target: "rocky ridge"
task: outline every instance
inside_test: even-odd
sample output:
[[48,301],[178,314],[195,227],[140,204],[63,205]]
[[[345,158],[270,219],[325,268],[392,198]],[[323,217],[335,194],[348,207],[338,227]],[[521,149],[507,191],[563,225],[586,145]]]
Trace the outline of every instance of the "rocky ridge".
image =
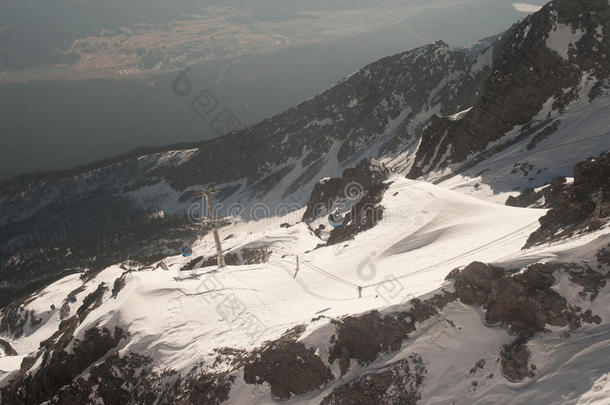
[[493,67],[493,72],[486,80],[479,97],[471,108],[460,117],[434,117],[424,132],[408,177],[416,178],[428,172],[450,166],[464,170],[496,151],[506,147],[517,140],[532,138],[528,148],[533,148],[536,143],[552,134],[559,122],[546,113],[541,119],[542,123],[532,128],[531,121],[536,115],[545,111],[544,106],[549,103],[548,112],[555,110],[561,111],[571,102],[577,100],[584,89],[589,88],[587,96],[590,101],[601,96],[607,87],[610,74],[610,64],[607,59],[610,54],[610,7],[606,0],[586,0],[580,1],[556,0],[543,7],[540,11],[525,18],[504,34]]

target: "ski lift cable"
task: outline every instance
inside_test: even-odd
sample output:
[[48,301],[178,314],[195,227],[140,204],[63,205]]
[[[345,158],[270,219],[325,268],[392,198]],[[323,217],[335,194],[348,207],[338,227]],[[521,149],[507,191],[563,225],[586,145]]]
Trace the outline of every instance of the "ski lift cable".
[[[297,278],[295,279],[294,279],[308,294],[316,298],[329,301],[350,301],[354,299],[352,298],[333,298],[321,295],[316,292],[308,285],[302,280],[301,280]],[[288,270],[284,269],[282,270],[286,271]]]
[[[386,279],[380,282],[363,285],[359,285],[344,279],[325,270],[314,264],[310,261],[303,259],[300,261],[312,269],[346,285],[361,289],[380,286],[389,282],[396,281],[402,279],[409,278],[427,271],[434,268],[462,258],[478,251],[484,248],[489,247],[510,237],[538,225],[538,221],[534,221],[523,227],[483,245],[477,247],[459,255],[420,269],[402,276]],[[282,253],[298,256],[292,252],[283,251]],[[277,249],[276,250],[281,251],[281,249]]]
[[[329,272],[314,264],[311,261],[300,258],[300,262],[307,266],[313,270],[326,276],[332,279],[345,285],[352,286],[350,287],[360,288],[361,286],[350,281],[344,279],[336,275]],[[297,254],[290,252],[277,248],[272,249],[282,253],[287,254],[295,256],[299,256]]]
[[[498,242],[504,239],[538,224],[537,220],[509,234],[457,256],[402,276],[389,279],[383,281],[362,286],[358,285],[326,271],[306,260],[302,260],[306,265],[316,271],[326,275],[341,283],[362,289],[381,285],[388,282],[411,277],[433,268],[450,262],[475,252],[482,248]],[[571,145],[580,143],[589,140],[603,137],[608,135],[610,131],[606,128],[603,133],[573,141],[563,143],[532,151],[530,155]],[[446,174],[437,175],[425,178],[426,181],[431,181],[446,176]],[[506,156],[495,160],[489,163],[495,163],[514,158],[513,156]],[[291,252],[282,252],[284,253],[298,256]],[[273,248],[276,250],[281,252],[281,249]],[[406,188],[408,184],[403,187]]]
[[[492,246],[512,236],[520,233],[538,225],[538,221],[534,221],[523,227],[483,245],[477,247],[459,255],[420,269],[402,276],[386,279],[380,282],[363,285],[359,285],[344,279],[325,270],[305,259],[301,259],[301,262],[313,270],[326,276],[338,282],[355,288],[361,291],[367,288],[377,287],[390,282],[412,277],[442,265],[455,261],[478,251],[484,248]],[[278,252],[291,255],[298,256],[294,253],[277,248],[273,248]]]
[[361,286],[359,285],[344,279],[336,275],[332,274],[308,261],[303,261],[305,265],[320,273],[321,273],[337,281],[349,286],[357,288],[361,288]]
[[445,260],[404,275],[384,280],[383,281],[362,286],[363,289],[382,285],[389,282],[412,277],[439,266],[455,261],[478,251],[484,248],[492,246],[510,237],[527,230],[538,226],[538,221],[535,221],[506,235],[503,236],[483,245],[477,247],[454,257],[449,258]]

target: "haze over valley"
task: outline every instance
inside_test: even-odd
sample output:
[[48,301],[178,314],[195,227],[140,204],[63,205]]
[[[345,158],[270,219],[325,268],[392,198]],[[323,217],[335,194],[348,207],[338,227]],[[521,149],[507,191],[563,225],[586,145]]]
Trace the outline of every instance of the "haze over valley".
[[[498,32],[534,10],[509,1],[479,0],[418,1],[412,0],[370,2],[356,1],[307,2],[263,0],[253,2],[235,1],[228,2],[183,0],[169,3],[162,1],[86,1],[82,2],[25,0],[20,2],[4,2],[0,7],[0,128],[3,146],[0,150],[0,179],[32,171],[67,168],[128,151],[137,147],[199,141],[219,136],[207,120],[202,120],[189,105],[198,90],[209,89],[222,108],[227,108],[245,125],[273,115],[312,96],[361,67],[379,58],[441,39],[453,46],[463,46]],[[171,84],[181,70],[191,67],[189,78],[195,86],[191,97],[176,97],[171,90]]]

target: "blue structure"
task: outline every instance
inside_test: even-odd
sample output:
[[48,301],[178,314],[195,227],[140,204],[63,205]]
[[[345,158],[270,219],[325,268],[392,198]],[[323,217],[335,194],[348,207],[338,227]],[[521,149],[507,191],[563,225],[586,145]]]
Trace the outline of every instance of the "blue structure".
[[182,253],[184,257],[188,257],[192,255],[192,251],[191,247],[186,246],[188,247],[182,247]]
[[329,215],[329,222],[332,227],[335,228],[341,227],[344,221],[344,217],[340,214],[336,213],[333,213]]

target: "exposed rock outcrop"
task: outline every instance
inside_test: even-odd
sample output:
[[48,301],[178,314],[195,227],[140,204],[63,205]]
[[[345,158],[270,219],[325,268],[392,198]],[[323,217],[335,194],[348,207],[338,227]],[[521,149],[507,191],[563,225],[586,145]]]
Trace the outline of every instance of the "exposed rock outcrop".
[[568,306],[566,299],[550,288],[555,282],[554,267],[541,264],[529,266],[521,272],[512,275],[499,268],[493,267],[479,262],[475,262],[461,270],[454,270],[447,278],[454,281],[457,295],[463,303],[480,305],[486,310],[485,317],[486,322],[490,324],[500,323],[511,331],[522,336],[531,336],[537,332],[545,330],[545,325],[564,326],[572,323],[575,327],[579,326],[577,313]]
[[102,357],[110,350],[115,347],[125,335],[123,331],[117,327],[113,333],[105,329],[92,328],[86,331],[82,340],[74,340],[73,350],[69,352],[65,349],[72,340],[72,335],[77,323],[75,318],[70,318],[60,332],[41,344],[45,349],[44,353],[39,353],[37,357],[42,356],[40,368],[31,374],[27,372],[33,364],[32,360],[24,359],[20,373],[15,380],[2,389],[2,401],[15,405],[24,404],[41,403],[51,399],[61,388],[72,383],[74,379],[94,362]]
[[607,246],[607,247],[600,250],[597,254],[597,259],[599,263],[600,266],[605,265],[609,267],[610,267],[610,245]]
[[[517,273],[512,274],[503,270],[482,263],[474,262],[462,270],[456,269],[446,277],[454,282],[457,295],[463,303],[481,305],[485,310],[485,321],[490,324],[500,323],[510,331],[524,337],[546,330],[545,325],[568,326],[572,329],[577,329],[583,323],[599,323],[600,319],[587,310],[583,312],[582,308],[572,306],[559,294],[551,288],[556,280],[554,273],[561,271],[573,274],[574,264],[534,264]],[[599,287],[601,274],[591,271],[578,274],[579,279],[572,276],[575,282],[585,287],[584,292],[591,285]]]
[[120,277],[116,278],[113,284],[112,293],[112,298],[116,298],[121,290],[125,287],[126,283],[126,275],[130,272],[125,272],[127,273],[123,273]]
[[33,310],[21,312],[21,305],[11,305],[2,309],[1,313],[2,317],[0,324],[0,332],[4,334],[9,335],[15,338],[22,337],[24,328],[28,321],[33,322],[35,318],[35,311]]
[[0,348],[3,352],[4,356],[15,356],[19,354],[14,350],[14,349],[9,342],[3,339],[0,339]]
[[249,384],[261,384],[265,382],[269,384],[273,395],[281,399],[286,399],[292,396],[306,393],[319,388],[334,379],[330,370],[312,350],[305,347],[303,343],[297,342],[290,338],[285,337],[266,346],[252,353],[251,357],[246,361],[244,368],[244,381]]
[[331,394],[323,399],[320,405],[362,405],[373,404],[396,405],[416,405],[421,398],[419,391],[427,371],[422,358],[416,354],[411,354],[409,358],[396,363],[382,371],[367,375],[333,390]]
[[599,229],[610,215],[610,160],[610,152],[606,152],[595,158],[591,158],[577,164],[574,168],[574,184],[564,185],[562,190],[557,199],[553,201],[553,208],[539,220],[541,225],[539,229],[530,235],[526,243],[525,248],[541,243],[560,239],[571,236],[578,232],[584,232]]
[[[553,97],[553,109],[561,110],[578,97],[581,88],[580,84],[583,77],[592,77],[598,82],[589,95],[590,99],[598,97],[610,74],[610,37],[606,35],[598,36],[599,25],[606,31],[610,25],[610,6],[606,0],[555,0],[543,7],[540,11],[525,18],[503,35],[493,67],[493,72],[486,81],[480,96],[472,108],[460,120],[450,117],[434,118],[423,133],[421,142],[408,177],[415,178],[436,169],[452,164],[462,164],[461,170],[471,167],[484,157],[487,148],[517,126],[522,126],[519,133],[494,148],[500,150],[509,144],[533,135],[531,146],[540,140],[536,138],[551,136],[556,123],[549,119],[533,132],[528,124],[542,109],[544,104]],[[574,32],[583,33],[575,36],[576,42],[562,55],[547,45],[547,40],[559,25],[566,25]]]
[[526,378],[534,376],[533,365],[530,365],[530,358],[531,354],[527,346],[527,340],[520,337],[513,342],[503,347],[500,353],[503,374],[511,381],[520,381]]
[[194,369],[179,386],[178,392],[173,396],[167,395],[166,403],[181,405],[219,405],[228,401],[231,387],[235,380],[235,377],[226,373],[214,373],[202,372]]
[[404,340],[408,339],[408,334],[416,330],[415,324],[426,320],[438,314],[440,309],[444,308],[449,303],[457,298],[451,293],[444,292],[424,301],[414,299],[410,301],[412,307],[405,311],[393,313],[383,316],[377,311],[373,311],[357,316],[350,316],[332,321],[336,326],[336,333],[331,339],[332,345],[329,354],[329,364],[338,359],[341,373],[345,374],[349,368],[351,359],[357,360],[360,365],[366,365],[375,360],[379,354],[398,350]]
[[325,384],[333,380],[333,376],[330,370],[314,352],[301,343],[289,340],[281,340],[253,353],[253,357],[244,365],[244,380],[249,384],[261,384],[265,382],[270,385],[272,394],[280,399],[284,399],[318,389]]
[[325,245],[329,246],[347,241],[353,239],[357,234],[373,227],[382,220],[384,211],[383,207],[380,204],[384,194],[388,187],[386,184],[379,184],[371,187],[344,217],[344,222],[340,227],[332,229]]
[[569,275],[572,282],[584,288],[579,294],[581,297],[589,299],[591,301],[595,300],[598,296],[601,289],[605,287],[607,282],[610,278],[610,269],[603,269],[601,265],[603,264],[601,260],[599,260],[600,256],[604,254],[605,251],[603,249],[598,252],[598,260],[601,266],[597,269],[593,269],[588,266],[583,266],[574,264],[568,267]]
[[506,200],[506,205],[510,206],[528,208],[552,208],[558,204],[561,194],[567,186],[565,177],[559,177],[552,180],[550,184],[537,191],[531,188],[526,189],[519,196],[511,196]]
[[314,187],[307,204],[307,208],[302,217],[302,221],[310,221],[321,216],[325,216],[336,207],[343,205],[354,204],[358,202],[365,194],[374,189],[378,189],[380,184],[387,180],[390,173],[388,169],[376,160],[372,159],[366,159],[361,161],[353,168],[346,169],[343,173],[342,177],[334,178],[326,178],[319,181]]

